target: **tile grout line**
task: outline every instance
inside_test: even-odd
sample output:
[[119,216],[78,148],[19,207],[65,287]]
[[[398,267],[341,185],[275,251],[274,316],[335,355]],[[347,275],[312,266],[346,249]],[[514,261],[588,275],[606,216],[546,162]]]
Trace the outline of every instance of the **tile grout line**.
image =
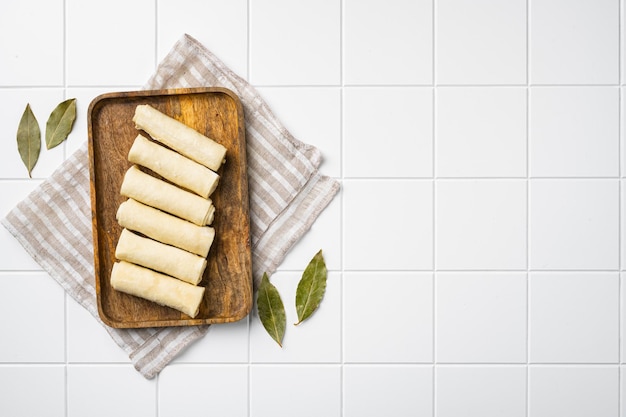
[[432,0],[431,4],[432,22],[431,33],[432,39],[431,50],[432,58],[431,67],[432,95],[431,99],[432,105],[431,135],[432,147],[431,153],[432,163],[432,214],[432,279],[432,333],[432,394],[432,417],[437,417],[437,307],[437,252],[436,248],[437,238],[436,216],[437,208],[437,114],[437,52],[436,43],[437,1]]
[[[340,230],[343,232],[339,234],[341,252],[340,263],[340,280],[339,315],[340,319],[339,328],[339,360],[340,364],[339,381],[339,387],[340,391],[339,400],[339,408],[340,416],[346,416],[346,403],[345,398],[346,394],[345,381],[345,337],[344,333],[345,329],[344,323],[345,297],[345,277],[344,240],[345,226],[344,222],[345,216],[345,211],[344,192],[339,193],[340,212],[342,213],[340,219]],[[344,57],[344,37],[345,24],[344,19],[346,6],[345,1],[340,0],[339,5],[339,73],[340,88],[339,95],[339,116],[340,124],[339,128],[340,172],[341,183],[344,184],[344,114],[345,90],[344,85],[345,81],[344,72],[345,68]]]
[[[622,270],[622,229],[623,225],[622,212],[623,203],[622,182],[622,162],[623,164],[622,147],[623,120],[622,113],[623,103],[622,88],[618,86],[618,136],[617,140],[618,152],[618,230],[618,270]],[[617,348],[618,350],[617,355],[618,363],[622,362],[622,337],[623,339],[622,328],[623,301],[622,292],[622,280],[621,273],[618,272],[617,276],[618,282],[618,306],[617,331],[618,339]],[[622,61],[623,57],[621,52],[622,44],[623,20],[622,11],[622,0],[618,1],[618,38],[617,42],[618,46],[618,85],[622,83]],[[618,390],[617,407],[619,415],[623,415],[622,380],[622,368],[620,364],[617,367],[617,386]]]
[[525,89],[526,97],[526,150],[526,215],[526,313],[526,354],[525,415],[530,417],[530,185],[530,119],[530,6],[530,0],[526,0],[526,46],[525,50],[526,56],[526,85]]
[[[64,396],[64,408],[65,416],[69,417],[69,403],[68,358],[68,339],[69,335],[68,328],[69,321],[68,312],[69,306],[68,299],[68,295],[65,290],[63,296],[64,320]],[[68,59],[67,46],[67,0],[63,0],[63,99],[65,99],[67,95],[67,63]],[[63,160],[67,160],[67,141],[64,141],[63,146]]]

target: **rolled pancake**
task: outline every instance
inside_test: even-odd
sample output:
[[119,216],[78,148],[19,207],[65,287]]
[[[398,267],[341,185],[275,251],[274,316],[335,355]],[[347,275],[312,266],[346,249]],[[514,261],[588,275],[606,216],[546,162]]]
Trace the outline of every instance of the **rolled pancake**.
[[120,191],[122,195],[136,200],[150,206],[182,218],[200,226],[209,225],[213,222],[215,210],[211,199],[206,199],[143,172],[134,164],[126,173],[123,180]]
[[119,260],[125,261],[140,265],[171,276],[194,285],[197,285],[202,279],[203,274],[208,261],[204,258],[186,251],[148,238],[142,237],[132,232],[127,229],[123,229],[116,246],[115,257]]
[[131,263],[121,261],[114,264],[112,269],[110,283],[115,290],[146,299],[155,303],[173,308],[184,313],[193,318],[198,314],[200,305],[204,296],[205,288],[189,284],[171,277]]
[[154,139],[164,144],[185,156],[215,171],[217,171],[225,161],[226,149],[225,147],[190,127],[179,121],[162,113],[149,105],[145,104],[136,106],[133,121],[137,129],[143,130],[147,133]]
[[128,154],[128,160],[133,163],[143,166],[149,169],[175,184],[196,193],[204,198],[208,198],[217,187],[219,180],[219,175],[208,168],[180,154],[151,141],[138,134]]
[[119,206],[116,216],[118,223],[123,227],[140,233],[160,242],[180,248],[206,258],[215,237],[215,229],[208,226],[199,226],[190,222],[171,215],[141,203],[133,199],[128,199]]

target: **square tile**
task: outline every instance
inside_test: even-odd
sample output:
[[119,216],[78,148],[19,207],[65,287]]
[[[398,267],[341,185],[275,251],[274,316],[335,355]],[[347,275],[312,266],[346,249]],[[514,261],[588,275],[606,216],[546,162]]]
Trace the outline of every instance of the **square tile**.
[[294,2],[287,0],[260,0],[250,3],[249,43],[250,69],[250,81],[256,85],[337,85],[340,81],[340,4],[334,0],[324,0],[308,3]]
[[626,408],[623,404],[626,404],[626,389],[623,388],[626,387],[626,366],[621,366],[620,369],[620,386],[622,387],[620,397],[620,404],[622,404],[620,407],[621,409],[621,417],[626,417]]
[[436,358],[438,362],[521,363],[526,361],[526,273],[447,273],[439,272],[436,277]]
[[576,269],[591,270],[614,269],[618,268],[619,256],[618,252],[619,228],[619,185],[617,180],[575,180],[531,180],[530,185],[530,212],[529,216],[530,240],[530,268],[535,269],[563,269],[572,270]]
[[[160,62],[179,39],[186,33],[192,36],[204,45],[223,61],[227,66],[244,78],[247,78],[247,38],[248,34],[247,21],[247,15],[248,9],[246,0],[232,0],[227,2],[216,0],[158,0],[157,5],[157,57]],[[211,21],[207,25],[207,19]]]
[[461,0],[439,0],[436,7],[436,81],[440,84],[524,84],[526,80],[526,0],[510,0],[506,2],[483,0],[468,2]]
[[526,94],[525,88],[475,87],[439,87],[436,94],[437,112],[436,140],[437,176],[442,177],[524,177],[526,173]]
[[337,417],[341,415],[341,372],[339,366],[316,365],[311,366],[301,365],[252,365],[250,372],[250,409],[254,411],[255,415],[264,416],[287,417],[296,416],[316,416]]
[[[12,234],[2,225],[0,225],[0,245],[3,249],[3,257],[0,258],[0,269],[5,271],[16,270],[33,271],[42,269],[39,265],[18,242]],[[0,201],[0,219],[4,219],[11,210],[42,182],[38,180],[20,180],[14,181],[2,180],[0,183],[0,192],[3,197]]]
[[109,365],[105,366],[83,365],[69,365],[67,369],[67,417],[80,417],[88,415],[94,417],[118,415],[126,415],[138,417],[156,416],[157,406],[157,379],[147,380],[130,365]]
[[63,85],[64,79],[64,52],[63,48],[64,36],[63,0],[34,0],[26,2],[1,2],[0,7],[0,38],[2,42],[0,49],[0,67],[2,71],[0,86],[38,86]]
[[530,361],[536,363],[610,363],[619,361],[619,277],[617,273],[604,273],[600,272],[586,273],[537,272],[530,275],[529,301]]
[[621,284],[620,313],[621,332],[620,335],[621,357],[620,359],[621,363],[626,363],[626,341],[623,339],[626,338],[626,273],[622,272],[620,275]]
[[619,396],[618,389],[619,382],[617,366],[532,366],[529,372],[529,417],[548,417],[561,416],[576,417],[599,416],[614,416],[618,415]]
[[[0,178],[23,179],[29,178],[28,171],[21,159],[17,146],[17,132],[20,121],[25,108],[29,104],[39,126],[41,134],[41,147],[40,154],[32,173],[32,178],[47,178],[64,160],[63,146],[58,146],[50,150],[46,149],[45,140],[46,123],[51,113],[58,104],[64,100],[62,89],[20,89],[0,89],[0,136],[4,138],[0,143]],[[77,132],[73,130],[70,136],[75,136]]]
[[196,363],[247,363],[249,356],[249,317],[236,322],[230,323],[224,323],[210,327],[208,332],[205,336],[191,344],[174,359],[173,363],[179,364]]
[[375,366],[345,365],[344,370],[344,417],[366,417],[393,416],[397,417],[406,416],[432,416],[433,384],[433,368],[429,366]]
[[522,366],[444,366],[437,367],[437,417],[475,416],[486,417],[526,417],[526,368]]
[[248,417],[248,367],[241,365],[213,365],[177,366],[167,366],[159,375],[159,392],[158,413],[159,417],[178,417],[184,415],[196,415],[201,410],[204,415],[214,415],[224,417]]
[[[0,362],[64,362],[65,342],[65,326],[64,291],[52,278],[45,273],[29,273],[0,273],[0,327],[3,331],[3,338],[11,343],[0,343]],[[19,311],[19,321],[15,316]],[[46,346],[43,350],[42,344]]]
[[324,259],[328,270],[340,270],[342,257],[341,238],[342,227],[341,226],[341,198],[334,198],[318,217],[307,232],[290,250],[278,268],[278,270],[303,270],[313,257],[319,250],[323,250]]
[[438,269],[524,269],[526,265],[526,183],[522,180],[439,180],[436,185],[436,264]]
[[345,177],[432,177],[433,117],[432,88],[396,87],[387,88],[346,88],[344,95],[344,106],[343,113],[344,121]]
[[[155,16],[155,0],[142,0],[130,2],[122,0],[112,0],[105,3],[91,3],[78,0],[66,0],[66,49],[67,83],[71,86],[117,85],[140,86],[151,76],[155,66],[155,20],[151,17]],[[137,18],[140,16],[148,16],[148,18]],[[110,30],[114,24],[115,30]],[[118,65],[111,65],[114,61]]]
[[296,326],[297,316],[295,305],[295,296],[297,287],[302,275],[302,271],[307,265],[303,265],[301,270],[296,272],[277,272],[270,277],[270,281],[275,285],[279,292],[285,308],[287,326],[281,348],[268,334],[262,324],[255,309],[251,316],[250,342],[251,346],[250,357],[253,363],[267,362],[274,363],[287,362],[292,363],[301,362],[310,363],[314,362],[339,363],[341,356],[341,289],[341,274],[332,272],[328,273],[326,290],[324,297],[317,310],[305,321]]
[[278,88],[262,87],[257,89],[277,117],[296,138],[319,149],[323,158],[320,171],[329,176],[336,177],[341,176],[341,92],[337,88],[315,87],[282,87]]
[[530,90],[529,144],[530,160],[530,175],[536,177],[548,177],[561,176],[565,177],[618,176],[619,169],[619,89],[608,87],[535,87]]
[[[344,236],[343,240],[344,268],[348,270],[408,270],[432,268],[433,245],[432,240],[432,183],[428,181],[394,180],[343,181],[344,216],[343,221]],[[385,220],[380,226],[375,223],[381,216]]]
[[566,0],[532,0],[529,7],[530,13],[529,23],[530,43],[529,53],[530,67],[530,81],[534,84],[610,84],[618,82],[619,54],[618,48],[619,40],[619,2],[612,0],[578,0],[575,5]]
[[0,386],[2,386],[2,394],[0,398],[0,415],[15,417],[47,416],[52,417],[66,417],[65,390],[65,370],[63,366],[52,366],[46,365],[28,366],[0,365]]
[[[432,2],[427,0],[395,0],[391,1],[381,0],[365,2],[354,0],[347,0],[344,6],[344,80],[348,84],[430,84],[432,80]],[[381,30],[381,22],[394,22],[383,26],[385,30]]]
[[129,357],[115,342],[102,324],[93,317],[90,312],[71,297],[67,297],[67,361],[70,363],[130,363]]
[[363,272],[361,273],[345,273],[344,280],[343,332],[344,358],[345,362],[385,362],[389,363],[400,362],[409,363],[430,362],[433,358],[433,320],[432,273],[388,272]]

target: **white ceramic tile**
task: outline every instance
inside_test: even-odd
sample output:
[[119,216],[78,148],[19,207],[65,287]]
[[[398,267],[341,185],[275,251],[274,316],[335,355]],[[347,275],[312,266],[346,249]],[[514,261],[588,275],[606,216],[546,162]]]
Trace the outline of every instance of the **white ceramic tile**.
[[[4,256],[0,257],[0,270],[26,270],[30,271],[37,270],[41,270],[41,268],[26,251],[9,231],[4,226],[0,226],[0,247],[2,247]],[[41,181],[35,180],[19,180],[17,181],[0,181],[0,193],[3,197],[0,201],[0,218],[4,218],[12,209],[40,184]]]
[[123,0],[113,0],[105,2],[86,2],[78,0],[66,0],[66,66],[67,82],[70,86],[143,85],[152,74],[155,66],[155,0],[142,0],[130,2]]
[[250,3],[249,45],[250,67],[250,81],[256,85],[337,85],[340,80],[340,4],[334,0],[324,0],[308,3],[293,2],[288,0],[258,0]]
[[567,0],[532,0],[529,5],[530,69],[530,81],[535,84],[605,84],[618,82],[619,2],[612,0],[580,0],[574,4]]
[[432,366],[377,366],[347,365],[344,369],[344,411],[343,416],[347,417],[412,416],[432,416],[433,383]]
[[626,407],[624,407],[624,405],[626,401],[626,389],[623,388],[626,387],[626,366],[621,366],[620,369],[620,373],[621,377],[620,384],[621,388],[620,401],[621,417],[626,417]]
[[530,238],[530,268],[535,269],[616,269],[618,265],[618,257],[619,223],[618,219],[619,195],[618,182],[611,180],[532,180],[530,184],[530,212],[529,216]]
[[442,177],[522,177],[526,175],[526,90],[522,88],[476,87],[442,87],[437,90],[436,158],[437,176]]
[[294,245],[278,268],[280,270],[291,270],[302,271],[318,251],[322,249],[325,262],[328,270],[339,270],[341,266],[342,251],[341,244],[341,199],[336,196],[324,210],[301,239]]
[[[5,343],[0,344],[0,362],[64,362],[65,337],[64,291],[51,277],[44,273],[1,273],[0,278],[0,327],[3,332]],[[16,315],[19,311],[19,321]]]
[[173,363],[247,363],[249,355],[248,331],[248,319],[246,318],[233,323],[216,324],[211,326],[208,333],[202,338],[196,341],[183,351],[174,359]]
[[599,416],[616,416],[618,412],[618,366],[532,366],[529,373],[529,417],[548,417],[561,416],[576,417]]
[[345,362],[383,362],[387,363],[402,362],[432,362],[433,323],[432,318],[432,273],[388,272],[345,273],[344,278],[343,332],[344,358]]
[[529,294],[530,312],[529,320],[530,342],[530,361],[537,363],[610,363],[619,361],[619,278],[617,273],[551,273],[531,273]]
[[453,366],[439,366],[436,371],[437,391],[437,417],[475,416],[486,417],[526,417],[526,368],[522,366],[473,366],[469,367]]
[[2,76],[0,80],[0,85],[7,86],[47,86],[63,84],[63,0],[34,0],[26,2],[1,2],[0,7],[0,64]]
[[355,270],[391,270],[430,269],[432,265],[432,183],[427,181],[395,180],[375,180],[359,181],[343,181],[342,188],[344,205],[343,232],[344,269]]
[[[345,68],[344,79],[346,84],[428,84],[432,82],[432,2],[427,0],[378,0],[365,2],[357,0],[347,0],[344,5],[344,37],[343,50]],[[394,23],[382,26],[380,22],[392,22]]]
[[157,59],[162,60],[180,38],[186,33],[192,36],[204,45],[229,67],[245,79],[247,75],[247,0],[222,1],[216,0],[157,0]]
[[52,417],[65,417],[65,370],[63,366],[24,366],[0,365],[0,384],[2,391],[0,398],[0,415],[15,417],[47,416]]
[[436,277],[436,358],[438,362],[520,363],[526,361],[526,273],[479,273],[438,273]]
[[[626,134],[625,129],[621,128],[620,131],[620,174],[622,177],[626,176]],[[622,87],[620,89],[620,126],[624,126],[626,122],[626,89]],[[624,36],[626,37],[626,33]]]
[[526,82],[526,0],[512,0],[504,2],[493,0],[481,0],[469,2],[461,0],[441,0],[436,3],[436,82],[442,84],[522,84]]
[[523,269],[526,265],[526,182],[521,180],[447,180],[436,182],[436,264],[438,269]]
[[327,277],[327,287],[324,297],[317,310],[305,321],[296,326],[297,316],[295,305],[295,297],[297,286],[302,276],[301,272],[277,272],[270,277],[270,281],[275,285],[279,292],[285,308],[287,325],[281,348],[268,334],[261,323],[256,310],[251,314],[250,346],[250,356],[252,362],[271,362],[275,363],[286,362],[294,363],[299,362],[340,362],[341,320],[341,274],[330,272]]
[[277,117],[296,138],[308,144],[312,144],[320,150],[323,160],[319,170],[326,175],[336,177],[341,176],[341,93],[339,89],[319,87],[315,88],[282,87],[280,88],[258,88],[259,92]]
[[349,88],[344,91],[344,129],[345,177],[432,177],[433,118],[432,95],[432,88],[396,87],[384,88]]
[[41,147],[40,154],[32,173],[32,178],[47,178],[62,162],[64,157],[63,152],[63,147],[59,146],[50,150],[46,149],[45,140],[45,132],[47,119],[56,106],[64,100],[62,89],[23,89],[0,89],[0,135],[4,140],[0,141],[0,178],[28,178],[28,171],[24,165],[18,152],[16,135],[21,118],[27,104],[29,104],[39,126],[41,134]]
[[197,415],[202,409],[202,414],[226,417],[248,417],[248,366],[236,365],[228,365],[206,366],[202,365],[190,366],[168,366],[159,374],[159,387],[158,416],[163,417],[178,417],[184,415]]
[[560,87],[556,88],[536,87],[530,90],[529,142],[530,162],[530,176],[563,176],[568,177],[617,176],[619,171],[619,89],[610,87]]
[[624,340],[626,337],[626,273],[622,272],[620,278],[621,282],[620,309],[620,321],[621,325],[620,334],[620,339],[621,355],[620,359],[621,363],[626,363],[626,341]]
[[339,366],[332,366],[316,365],[312,366],[300,365],[252,365],[250,372],[250,407],[254,415],[279,417],[306,416],[318,416],[337,417],[341,415],[341,372]]
[[125,415],[139,417],[156,416],[157,379],[147,380],[136,371],[132,365],[109,365],[105,366],[83,365],[69,365],[67,369],[67,417],[79,417],[88,415],[94,417],[118,415]]
[[130,359],[111,337],[101,322],[97,321],[88,311],[71,297],[67,297],[67,360],[71,363],[117,363],[130,362]]

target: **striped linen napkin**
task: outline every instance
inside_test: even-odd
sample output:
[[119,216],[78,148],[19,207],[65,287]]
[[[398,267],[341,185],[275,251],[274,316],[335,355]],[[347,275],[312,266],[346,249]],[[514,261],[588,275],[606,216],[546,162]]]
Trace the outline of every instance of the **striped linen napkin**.
[[[238,95],[243,105],[246,129],[249,187],[253,277],[257,285],[264,272],[273,273],[292,246],[300,239],[340,189],[337,181],[321,174],[317,169],[322,159],[318,150],[297,140],[285,129],[253,87],[233,72],[200,43],[189,35],[184,35],[158,66],[156,72],[145,85],[144,89],[217,86],[229,88]],[[148,379],[153,378],[184,348],[207,333],[208,326],[175,327],[134,329],[114,329],[103,324],[98,317],[95,290],[87,142],[72,155],[42,184],[7,214],[2,223],[27,251],[60,285],[104,326],[113,339],[128,355],[137,370]]]

